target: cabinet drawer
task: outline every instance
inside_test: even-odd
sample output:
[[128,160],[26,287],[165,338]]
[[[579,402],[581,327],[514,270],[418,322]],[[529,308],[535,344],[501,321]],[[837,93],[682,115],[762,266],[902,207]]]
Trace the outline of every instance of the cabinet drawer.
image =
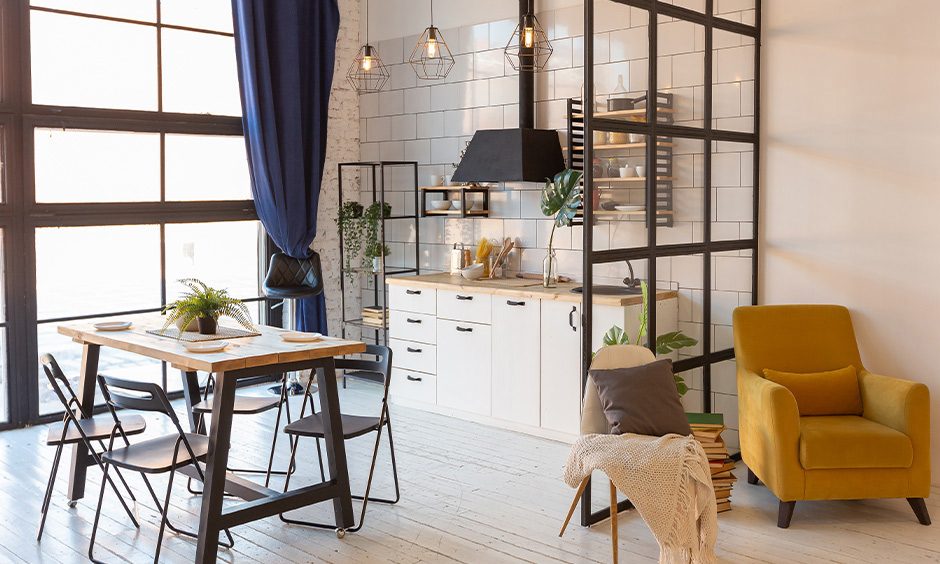
[[491,360],[492,356],[491,327],[487,325],[446,320],[438,320],[438,375],[437,399],[438,405],[489,416],[491,412]]
[[417,401],[432,404],[436,403],[436,376],[419,372],[396,368],[392,370],[392,380],[389,392],[392,397]]
[[390,309],[434,315],[436,312],[436,290],[432,288],[389,285],[389,305]]
[[442,290],[437,293],[437,309],[439,318],[476,323],[491,324],[491,294],[448,291]]
[[433,344],[436,343],[436,316],[404,311],[391,310],[389,315],[390,337],[397,339]]
[[428,373],[432,374],[436,373],[436,346],[429,344],[401,340],[392,338],[389,343],[393,353],[392,360],[394,367]]

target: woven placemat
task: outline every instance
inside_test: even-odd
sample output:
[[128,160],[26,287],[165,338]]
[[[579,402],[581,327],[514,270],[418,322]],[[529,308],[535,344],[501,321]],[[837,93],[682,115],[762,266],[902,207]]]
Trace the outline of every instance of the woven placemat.
[[260,336],[261,333],[242,329],[218,326],[215,334],[208,335],[195,332],[184,332],[179,338],[180,330],[176,327],[170,327],[165,330],[156,329],[154,330],[147,330],[147,333],[162,337],[176,339],[189,342],[195,342],[219,340],[242,337],[249,337]]

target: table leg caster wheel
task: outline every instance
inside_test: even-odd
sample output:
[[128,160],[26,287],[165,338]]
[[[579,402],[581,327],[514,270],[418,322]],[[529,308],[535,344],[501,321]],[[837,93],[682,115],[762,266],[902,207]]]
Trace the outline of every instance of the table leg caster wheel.
[[71,500],[68,502],[68,506],[69,508],[73,508],[77,507],[77,500]]
[[345,534],[346,534],[346,530],[342,528],[337,528],[335,531],[336,536],[340,539],[344,538]]

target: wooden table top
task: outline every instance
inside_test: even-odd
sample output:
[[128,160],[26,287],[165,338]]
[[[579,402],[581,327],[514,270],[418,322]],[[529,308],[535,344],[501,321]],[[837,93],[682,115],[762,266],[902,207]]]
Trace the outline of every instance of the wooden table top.
[[182,341],[150,334],[145,331],[164,327],[165,316],[151,314],[124,317],[120,320],[133,322],[131,329],[120,331],[103,331],[94,329],[94,323],[100,320],[64,324],[58,326],[58,332],[81,344],[94,344],[123,350],[170,363],[175,368],[188,371],[203,371],[213,373],[292,362],[325,358],[365,352],[365,343],[329,337],[310,343],[296,343],[284,341],[279,335],[289,331],[281,328],[259,325],[254,326],[261,336],[228,338],[229,345],[222,351],[215,353],[192,353],[183,348]]

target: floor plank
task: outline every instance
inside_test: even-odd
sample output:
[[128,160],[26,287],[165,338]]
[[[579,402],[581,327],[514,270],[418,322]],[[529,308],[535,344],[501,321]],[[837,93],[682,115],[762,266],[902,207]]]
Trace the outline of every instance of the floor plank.
[[[609,520],[588,529],[571,524],[562,539],[556,536],[574,491],[561,481],[569,445],[395,405],[391,409],[402,497],[399,505],[370,504],[363,531],[338,539],[333,532],[286,525],[275,517],[233,528],[236,546],[219,552],[219,562],[235,564],[417,564],[421,563],[500,564],[597,564],[611,562]],[[739,466],[732,511],[719,516],[720,531],[717,551],[722,563],[940,563],[940,533],[918,524],[905,500],[798,502],[790,530],[776,528],[776,499],[765,487],[745,484],[743,466]],[[87,562],[86,552],[101,476],[97,469],[90,469],[87,496],[74,508],[67,508],[65,496],[67,465],[60,471],[42,543],[35,542],[39,507],[55,449],[45,446],[44,426],[0,433],[0,563],[65,564]],[[139,476],[126,476],[139,501],[140,531],[134,529],[110,489],[106,493],[97,554],[110,563],[149,562],[155,546],[159,516]],[[266,464],[275,412],[236,419],[231,456],[233,466],[261,467]],[[625,563],[657,562],[659,551],[652,534],[634,510],[619,515],[620,556]],[[352,381],[340,392],[344,411],[363,414],[375,412],[380,389],[367,383]],[[375,435],[349,441],[347,450],[354,492],[363,491]],[[182,478],[175,483],[170,518],[191,529],[197,523],[200,498],[186,493]],[[167,534],[160,561],[173,564],[191,562],[196,549],[192,539]],[[314,483],[319,477],[313,440],[305,439],[300,447],[299,470],[291,484]],[[381,447],[372,494],[385,497],[393,494],[387,435]],[[331,505],[324,504],[294,513],[313,520],[331,521]],[[607,494],[607,481],[599,474],[592,483],[596,509],[604,506]],[[148,435],[169,432],[169,425],[158,417],[148,417]],[[290,447],[283,436],[279,439],[276,467],[285,468]],[[939,490],[926,502],[935,519],[940,515]],[[161,500],[167,482],[160,476],[153,483]],[[292,413],[299,414],[301,398],[292,398]],[[275,477],[273,487],[280,490],[284,479]]]

